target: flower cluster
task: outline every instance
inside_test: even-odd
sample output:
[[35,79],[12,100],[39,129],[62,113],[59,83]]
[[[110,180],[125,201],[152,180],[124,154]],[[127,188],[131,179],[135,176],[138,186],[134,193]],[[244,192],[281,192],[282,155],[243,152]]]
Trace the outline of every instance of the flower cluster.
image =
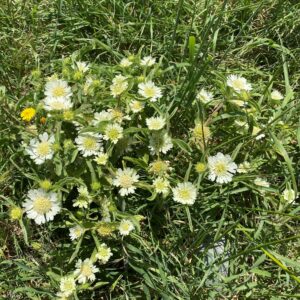
[[[63,228],[68,228],[67,236],[72,247],[76,248],[77,263],[73,264],[75,257],[71,258],[60,281],[58,297],[65,299],[82,290],[77,285],[89,285],[102,276],[100,265],[113,264],[120,254],[119,248],[123,239],[132,239],[139,234],[144,216],[134,214],[141,203],[146,206],[147,201],[157,201],[169,206],[183,207],[187,210],[194,205],[200,207],[210,193],[221,194],[238,185],[251,186],[257,195],[266,196],[272,189],[271,184],[260,170],[259,162],[251,159],[251,155],[240,154],[241,143],[228,145],[216,125],[224,119],[235,118],[226,129],[231,138],[247,137],[253,145],[263,143],[267,133],[268,122],[259,122],[252,107],[251,93],[254,88],[243,76],[229,74],[223,81],[223,94],[213,94],[212,88],[201,86],[195,94],[195,101],[187,123],[181,126],[180,111],[171,109],[169,87],[160,85],[160,65],[155,58],[150,56],[142,57],[132,56],[122,58],[117,66],[102,73],[93,64],[64,58],[62,73],[53,75],[42,82],[43,89],[36,92],[38,101],[26,106],[20,114],[24,126],[22,150],[35,172],[32,186],[23,200],[22,207],[11,207],[11,219],[16,220],[26,217],[39,225],[55,221]],[[298,193],[288,184],[280,193],[284,205],[292,205]],[[280,101],[285,97],[276,89],[268,94],[270,100]],[[273,116],[267,116],[276,120],[277,116]],[[80,245],[90,245],[83,249]],[[230,114],[237,110],[239,114]]]

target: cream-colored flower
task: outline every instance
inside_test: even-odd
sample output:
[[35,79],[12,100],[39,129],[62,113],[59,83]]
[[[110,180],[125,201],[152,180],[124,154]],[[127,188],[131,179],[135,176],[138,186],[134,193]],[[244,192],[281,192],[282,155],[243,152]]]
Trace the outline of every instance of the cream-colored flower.
[[201,89],[199,93],[196,95],[196,99],[206,104],[207,103],[213,100],[213,94],[209,92],[204,89]]
[[126,77],[122,75],[117,75],[113,80],[113,82],[111,86],[110,85],[111,95],[114,97],[116,97],[120,95],[125,91],[127,90],[128,86],[128,82]]
[[129,235],[131,231],[133,231],[135,227],[134,226],[132,222],[130,220],[126,219],[122,219],[119,226],[119,230],[120,234],[124,236]]
[[237,75],[229,75],[227,78],[227,85],[232,88],[237,92],[245,91],[249,91],[252,90],[251,84],[249,84],[245,78]]
[[53,78],[46,83],[44,92],[46,96],[46,98],[54,98],[58,100],[59,99],[67,99],[71,97],[72,96],[72,92],[70,87],[69,87],[67,82],[63,80]]
[[246,161],[238,165],[237,172],[240,173],[247,173],[251,170],[251,166],[249,162]]
[[86,73],[89,69],[90,67],[88,63],[79,61],[77,62],[75,62],[74,66],[73,64],[73,69],[76,70],[77,70],[82,73]]
[[138,93],[145,98],[150,99],[151,102],[155,102],[160,98],[162,97],[162,93],[160,88],[155,85],[152,81],[146,81],[148,82],[138,84],[138,89],[139,87]]
[[44,106],[45,110],[50,111],[64,111],[72,109],[73,105],[73,104],[69,98],[62,98],[46,97],[44,100]]
[[217,155],[208,157],[209,176],[208,178],[213,181],[215,181],[218,183],[227,183],[231,181],[233,176],[236,172],[237,166],[232,160],[232,159],[229,155],[225,155],[219,152]]
[[254,182],[255,185],[265,187],[270,187],[270,183],[263,179],[259,177],[255,179]]
[[143,58],[140,63],[142,67],[143,66],[149,66],[147,67],[154,65],[156,61],[156,59],[151,57],[152,56],[147,56]]
[[149,172],[153,173],[157,175],[162,175],[169,171],[173,169],[168,165],[170,164],[169,161],[156,160],[151,163],[150,162],[149,168]]
[[149,130],[153,130],[155,131],[160,130],[165,126],[166,122],[164,118],[160,117],[151,117],[146,119],[146,123],[149,129]]
[[182,182],[184,183],[179,183],[176,187],[172,189],[173,195],[173,200],[176,202],[187,205],[193,205],[197,197],[197,190],[195,186],[192,183],[188,182]]
[[72,295],[76,289],[76,284],[75,279],[71,276],[67,276],[69,277],[62,277],[60,281],[60,296],[63,297],[68,297]]
[[126,68],[132,65],[132,63],[128,58],[124,58],[120,61],[120,65],[122,68]]
[[150,149],[152,153],[157,153],[161,152],[165,154],[171,149],[172,149],[173,145],[171,137],[169,137],[167,133],[155,132],[150,137],[149,149]]
[[170,184],[168,180],[161,177],[157,177],[153,182],[153,186],[155,190],[156,193],[161,193],[165,194],[168,193]]
[[86,132],[88,133],[82,133],[75,139],[78,149],[82,154],[85,157],[96,155],[100,152],[102,151],[102,135],[91,132]]
[[271,93],[271,99],[274,100],[281,100],[285,97],[277,90],[273,90]]
[[94,115],[94,119],[92,121],[92,125],[96,126],[97,125],[102,122],[109,121],[113,119],[112,113],[110,111],[106,111],[104,110],[100,112],[96,112]]
[[135,170],[131,168],[127,168],[123,169],[118,169],[112,183],[116,186],[120,188],[119,193],[121,196],[125,196],[135,192],[136,187],[137,186],[133,185],[139,181],[139,176]]
[[76,279],[78,282],[83,284],[89,281],[93,282],[96,278],[95,273],[99,272],[99,269],[93,265],[93,262],[88,258],[83,261],[80,259],[77,261],[76,266],[77,269],[75,270],[74,274],[77,278]]
[[112,252],[110,248],[104,243],[102,243],[99,247],[96,256],[97,259],[101,261],[100,262],[104,264],[107,263],[112,255]]
[[195,142],[199,142],[203,143],[203,141],[208,141],[211,136],[211,133],[209,127],[205,126],[203,123],[199,122],[197,123],[196,123],[194,128],[191,129],[192,133],[192,137]]
[[133,113],[137,113],[143,110],[145,105],[144,104],[143,102],[134,100],[130,102],[129,105],[130,108]]
[[35,163],[39,165],[44,163],[47,160],[52,159],[54,153],[53,148],[53,146],[55,139],[53,135],[49,136],[48,133],[44,132],[44,133],[39,135],[37,140],[36,138],[35,138],[31,140],[29,145],[26,149],[27,154],[29,154],[31,159],[33,159]]
[[83,235],[84,231],[84,230],[81,226],[77,225],[75,226],[71,228],[70,227],[70,231],[69,235],[72,241],[77,239]]
[[106,164],[108,160],[108,154],[103,152],[100,152],[96,158],[94,159],[98,165],[106,165]]
[[73,204],[73,207],[86,208],[88,208],[88,205],[92,202],[92,198],[88,191],[87,187],[83,186],[81,186],[78,188],[78,192],[79,194],[76,200]]
[[295,202],[293,201],[296,199],[296,195],[294,190],[290,188],[286,188],[283,193],[283,198],[289,203]]
[[37,224],[41,224],[54,219],[54,216],[59,213],[61,209],[58,200],[57,194],[53,192],[47,192],[42,189],[33,189],[28,191],[27,197],[25,201],[22,205],[26,213],[28,218],[33,219]]
[[108,140],[115,144],[122,138],[123,138],[123,129],[119,124],[115,123],[116,124],[108,124],[105,129],[104,140]]

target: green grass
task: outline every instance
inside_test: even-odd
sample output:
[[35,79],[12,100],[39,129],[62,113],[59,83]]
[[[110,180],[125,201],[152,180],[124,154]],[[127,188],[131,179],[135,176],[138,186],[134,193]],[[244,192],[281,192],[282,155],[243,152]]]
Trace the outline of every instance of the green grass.
[[[154,0],[125,1],[109,0],[11,1],[7,0],[0,3],[0,134],[1,147],[0,206],[0,246],[1,252],[0,299],[54,299],[53,285],[58,287],[53,274],[65,268],[64,259],[74,250],[64,243],[63,230],[53,223],[48,227],[29,229],[27,243],[24,237],[24,227],[8,219],[6,199],[19,203],[33,182],[22,170],[29,162],[19,158],[20,130],[22,123],[19,118],[20,108],[34,97],[32,82],[32,71],[40,67],[44,77],[50,75],[59,65],[59,59],[75,54],[83,60],[107,66],[117,64],[124,55],[139,52],[163,58],[161,82],[169,84],[168,99],[171,111],[178,106],[178,118],[173,118],[173,133],[183,136],[193,125],[191,104],[200,86],[222,89],[221,83],[228,72],[241,74],[263,91],[256,98],[262,111],[261,121],[267,119],[268,106],[266,95],[271,86],[287,93],[294,91],[290,101],[276,111],[277,115],[287,126],[281,130],[269,125],[265,130],[269,137],[265,144],[254,148],[254,140],[250,135],[238,136],[234,128],[222,126],[241,114],[223,111],[211,124],[217,142],[209,152],[243,153],[244,157],[257,157],[258,172],[278,188],[283,189],[287,181],[299,188],[299,156],[300,134],[299,130],[300,26],[300,4],[295,1],[275,0],[250,1]],[[133,211],[146,217],[143,233],[121,244],[125,258],[106,268],[103,277],[103,286],[88,291],[81,299],[300,299],[299,284],[300,280],[299,253],[300,247],[299,204],[281,211],[271,189],[268,197],[260,197],[258,192],[252,193],[253,187],[249,181],[253,175],[246,175],[230,188],[204,183],[201,189],[201,203],[187,210],[171,203],[148,202],[143,206],[136,204]],[[216,256],[213,264],[207,263],[207,253],[219,241],[225,241],[224,253]],[[189,160],[195,163],[201,159],[200,151],[187,154],[183,151],[178,154],[183,162],[181,167],[186,171]],[[229,275],[220,274],[219,267],[228,263]],[[211,114],[200,106],[199,115]],[[23,226],[29,227],[25,220]]]

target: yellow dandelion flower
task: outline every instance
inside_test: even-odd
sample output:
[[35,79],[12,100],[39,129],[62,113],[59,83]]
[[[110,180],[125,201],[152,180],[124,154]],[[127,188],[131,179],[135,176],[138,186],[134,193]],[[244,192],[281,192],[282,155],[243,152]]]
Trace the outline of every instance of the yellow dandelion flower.
[[23,121],[27,121],[28,122],[32,120],[36,113],[36,110],[34,108],[30,107],[29,108],[25,108],[24,111],[23,109],[20,115]]

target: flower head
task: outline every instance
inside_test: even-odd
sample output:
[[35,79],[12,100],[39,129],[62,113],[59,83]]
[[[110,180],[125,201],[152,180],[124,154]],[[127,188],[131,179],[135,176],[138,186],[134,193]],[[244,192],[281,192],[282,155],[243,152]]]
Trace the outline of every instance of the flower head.
[[122,68],[126,68],[132,65],[132,63],[128,58],[124,58],[120,61],[120,65]]
[[157,100],[158,99],[162,97],[162,93],[160,88],[155,85],[152,81],[146,81],[148,82],[138,84],[138,89],[139,87],[138,93],[145,98],[150,99],[151,102],[156,102]]
[[110,85],[111,95],[114,97],[116,97],[120,95],[128,88],[128,84],[127,79],[125,76],[121,75],[117,75],[113,80],[112,82],[113,82],[111,86]]
[[263,187],[270,187],[270,183],[263,179],[259,177],[255,179],[254,182],[255,185]]
[[86,73],[89,69],[89,64],[86,62],[78,61],[73,65],[73,69],[76,70],[77,70],[82,73]]
[[246,161],[238,165],[237,172],[240,173],[247,173],[251,170],[251,166],[249,162]]
[[88,258],[83,261],[80,259],[77,261],[76,266],[77,269],[75,270],[74,274],[77,278],[76,279],[78,282],[83,284],[87,282],[88,280],[92,282],[96,279],[95,273],[99,272],[99,269],[93,265],[92,261]]
[[109,140],[115,144],[122,138],[123,138],[123,129],[119,124],[115,123],[116,124],[108,124],[105,129],[105,133],[103,138],[106,140]]
[[71,228],[70,227],[70,231],[69,235],[72,241],[79,238],[80,237],[81,237],[84,232],[84,230],[81,226],[77,225],[75,226]]
[[155,190],[156,193],[161,193],[165,194],[168,193],[170,184],[168,180],[161,177],[157,177],[153,182],[153,186]]
[[23,210],[19,207],[15,206],[11,208],[9,214],[11,220],[18,220],[22,218]]
[[73,106],[73,104],[69,98],[60,98],[48,97],[44,99],[44,106],[45,110],[50,111],[65,111],[70,110]]
[[296,195],[294,190],[290,188],[286,188],[283,193],[283,194],[284,201],[285,199],[288,203],[292,203],[296,198]]
[[183,204],[190,205],[194,204],[195,201],[197,197],[197,190],[195,186],[192,183],[188,182],[182,182],[184,183],[179,183],[176,187],[172,189],[173,195],[173,200],[176,202]]
[[153,161],[150,165],[149,171],[157,175],[162,175],[173,168],[169,167],[169,161],[155,160],[157,161]]
[[100,152],[96,158],[94,159],[98,165],[106,165],[106,164],[108,160],[108,154],[103,152]]
[[134,230],[134,226],[133,224],[130,220],[126,219],[122,219],[119,226],[119,231],[121,235],[125,236],[130,234],[130,232]]
[[86,157],[96,155],[100,152],[102,151],[102,142],[101,140],[102,136],[101,134],[91,133],[81,133],[75,140],[76,143],[79,150],[85,158]]
[[198,142],[203,143],[203,141],[207,141],[211,136],[211,133],[209,127],[206,126],[200,122],[198,123],[196,123],[195,127],[191,129],[192,132],[192,136],[195,142]]
[[236,172],[237,166],[232,160],[232,159],[229,155],[225,155],[219,152],[217,155],[208,157],[209,177],[210,180],[215,181],[218,183],[227,183],[231,181],[233,176]]
[[78,188],[78,192],[79,194],[76,200],[73,205],[75,207],[84,208],[88,208],[88,205],[92,202],[92,198],[88,191],[87,187],[83,186],[82,186]]
[[54,219],[54,217],[61,209],[58,201],[57,194],[53,192],[48,193],[41,189],[33,189],[28,191],[27,197],[25,201],[22,205],[26,213],[28,218],[33,219],[37,224],[41,224]]
[[102,262],[103,264],[107,263],[112,255],[111,249],[104,243],[103,243],[98,247],[98,251],[96,255],[96,258]]
[[251,84],[249,84],[245,78],[237,75],[229,75],[227,78],[227,85],[232,88],[237,92],[245,91],[249,91],[252,89]]
[[199,162],[195,165],[195,169],[197,173],[202,173],[206,170],[207,166],[203,163],[201,162]]
[[165,154],[171,149],[172,149],[173,145],[171,137],[170,138],[166,132],[160,133],[162,132],[155,132],[150,136],[150,140],[149,147],[152,153],[157,153],[161,152]]
[[151,66],[155,64],[156,60],[157,59],[150,57],[152,56],[147,56],[143,58],[140,63],[142,67],[143,66]]
[[152,118],[147,118],[146,121],[147,127],[148,125],[149,130],[153,130],[155,131],[160,130],[165,126],[165,122],[166,123],[164,118],[160,117],[150,117]]
[[72,95],[71,88],[69,87],[67,82],[63,80],[55,78],[52,78],[46,83],[45,88],[45,92],[44,92],[47,98],[53,98],[57,100],[60,99],[66,99],[71,97]]
[[129,105],[130,108],[133,113],[137,113],[143,110],[144,108],[144,103],[140,101],[138,101],[134,100],[130,102]]
[[76,289],[76,285],[75,280],[72,276],[67,276],[69,277],[62,277],[60,281],[60,292],[59,296],[62,297],[67,297],[71,296]]
[[274,100],[282,100],[284,98],[282,94],[277,90],[273,90],[271,93],[271,99]]
[[29,122],[33,119],[36,113],[36,110],[34,108],[30,107],[23,109],[20,115],[22,119],[23,120]]
[[55,140],[53,135],[49,136],[48,133],[44,132],[44,133],[39,135],[37,140],[36,138],[30,140],[30,145],[26,148],[26,152],[30,155],[30,158],[34,160],[36,164],[41,164],[45,162],[47,160],[52,159],[54,153],[53,149],[53,145]]
[[98,112],[97,111],[94,115],[94,119],[92,121],[92,125],[94,125],[94,126],[101,122],[108,121],[112,120],[113,118],[112,113],[108,111],[102,110],[104,111]]
[[123,169],[119,169],[117,170],[115,178],[113,180],[113,185],[114,185],[121,188],[119,192],[121,196],[125,196],[134,192],[136,188],[134,184],[138,182],[139,176],[135,170],[131,168],[127,168]]
[[213,94],[205,90],[206,89],[201,89],[199,93],[197,94],[196,99],[206,104],[207,103],[211,101],[212,99],[213,101]]

